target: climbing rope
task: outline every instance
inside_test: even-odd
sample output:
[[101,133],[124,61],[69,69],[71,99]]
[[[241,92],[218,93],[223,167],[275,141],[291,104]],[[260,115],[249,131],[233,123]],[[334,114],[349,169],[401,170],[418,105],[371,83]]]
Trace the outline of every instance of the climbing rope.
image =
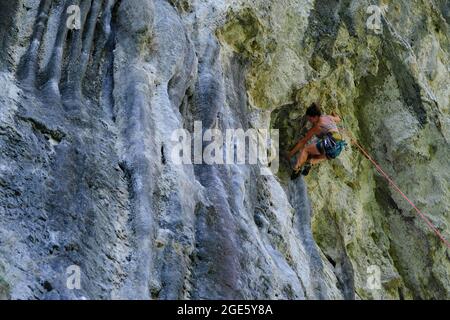
[[[351,138],[351,143],[356,146],[363,155],[374,165],[377,170],[402,197],[413,207],[418,214],[426,223],[430,228],[440,239],[449,249],[450,247],[450,243],[445,238],[433,224],[427,216],[423,213],[417,207],[402,191],[393,180],[381,167],[368,153],[354,137],[350,133],[349,135]],[[348,130],[343,129],[348,133]]]

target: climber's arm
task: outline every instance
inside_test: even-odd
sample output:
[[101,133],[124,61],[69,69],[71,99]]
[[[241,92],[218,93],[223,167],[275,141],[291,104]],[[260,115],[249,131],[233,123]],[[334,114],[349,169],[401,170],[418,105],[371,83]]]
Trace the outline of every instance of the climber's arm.
[[335,123],[339,123],[343,120],[340,118],[340,116],[333,112],[331,115],[332,118]]
[[293,157],[299,150],[303,148],[308,141],[316,134],[320,131],[315,125],[313,128],[309,130],[303,139],[299,140],[299,141],[296,145],[289,153],[289,159]]

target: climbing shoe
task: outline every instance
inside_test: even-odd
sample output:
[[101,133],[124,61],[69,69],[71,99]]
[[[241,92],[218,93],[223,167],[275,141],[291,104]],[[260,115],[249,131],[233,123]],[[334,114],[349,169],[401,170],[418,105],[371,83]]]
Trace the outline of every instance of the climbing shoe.
[[293,172],[291,176],[291,180],[293,180],[297,179],[300,175],[307,176],[309,173],[311,169],[312,165],[309,163],[308,163],[303,166],[303,167],[293,171]]
[[312,165],[308,163],[309,164],[306,164],[304,165],[302,171],[301,169],[301,173],[303,176],[307,176],[309,173],[312,167]]
[[301,168],[297,170],[294,170],[291,176],[291,180],[296,180],[300,175],[302,170],[301,169]]

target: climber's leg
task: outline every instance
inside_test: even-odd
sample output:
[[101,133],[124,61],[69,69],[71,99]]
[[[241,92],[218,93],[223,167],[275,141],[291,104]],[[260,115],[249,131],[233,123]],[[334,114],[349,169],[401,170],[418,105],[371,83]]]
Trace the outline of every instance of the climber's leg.
[[326,155],[320,155],[318,156],[313,156],[310,161],[311,164],[314,165],[318,164],[319,163],[328,159]]
[[310,144],[302,150],[296,164],[294,168],[295,171],[298,171],[306,162],[310,157],[320,156],[321,155],[315,144]]
[[309,173],[313,165],[315,165],[320,162],[328,159],[326,155],[314,155],[316,156],[312,156],[306,164],[302,167],[301,171],[294,172],[293,178],[297,177],[299,174],[300,173],[305,176],[307,176]]

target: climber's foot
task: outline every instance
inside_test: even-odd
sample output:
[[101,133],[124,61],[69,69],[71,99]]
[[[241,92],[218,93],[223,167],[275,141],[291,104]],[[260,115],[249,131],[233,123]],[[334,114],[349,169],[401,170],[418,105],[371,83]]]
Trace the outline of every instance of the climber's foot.
[[302,171],[301,169],[301,173],[303,176],[307,176],[309,173],[312,167],[313,166],[309,163],[308,163],[304,165]]
[[291,180],[295,180],[300,176],[301,172],[301,168],[297,169],[294,169],[292,174],[291,176]]
[[[291,180],[295,180],[296,179],[302,174],[303,174],[303,170],[310,164],[305,164],[301,167],[298,167],[293,169],[293,172],[291,176]],[[308,170],[309,172],[309,169]]]
[[295,180],[296,179],[301,175],[306,176],[308,175],[310,171],[312,166],[310,163],[306,163],[303,167],[296,169],[294,169],[292,174],[291,176],[291,180]]

